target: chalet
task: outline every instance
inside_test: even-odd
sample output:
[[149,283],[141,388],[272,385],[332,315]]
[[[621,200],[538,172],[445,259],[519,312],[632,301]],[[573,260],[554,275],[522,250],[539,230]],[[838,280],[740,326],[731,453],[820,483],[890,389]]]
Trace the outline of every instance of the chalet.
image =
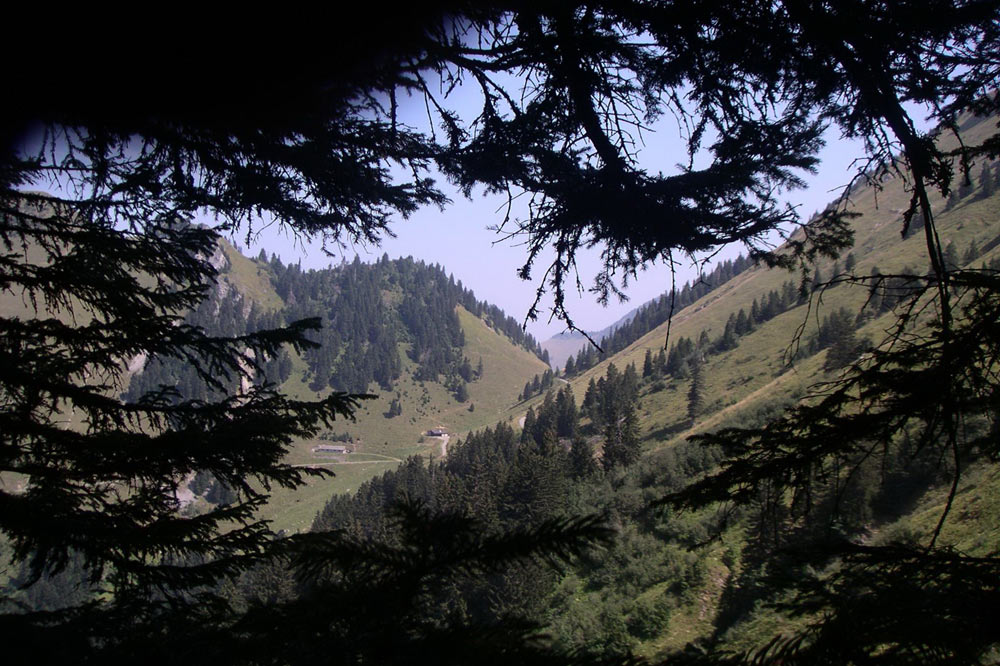
[[344,445],[335,445],[321,444],[314,447],[311,451],[315,454],[327,453],[336,454],[345,454],[350,453],[350,449]]
[[443,436],[447,434],[446,430],[442,428],[435,428],[427,431],[426,434],[428,436],[432,436],[436,437]]

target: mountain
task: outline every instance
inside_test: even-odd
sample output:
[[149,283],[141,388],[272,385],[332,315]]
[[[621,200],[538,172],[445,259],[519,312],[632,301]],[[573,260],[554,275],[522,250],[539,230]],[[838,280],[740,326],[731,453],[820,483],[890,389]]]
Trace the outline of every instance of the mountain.
[[[693,432],[721,424],[758,404],[798,394],[822,375],[825,347],[808,348],[808,340],[817,338],[824,318],[844,307],[856,317],[871,295],[868,287],[839,284],[819,285],[841,274],[867,275],[876,267],[884,272],[923,271],[927,264],[925,240],[913,227],[904,239],[899,237],[910,196],[897,178],[880,181],[879,187],[857,186],[851,195],[850,210],[860,216],[853,221],[854,245],[837,260],[820,260],[814,272],[804,275],[754,266],[676,312],[671,324],[669,347],[674,347],[683,339],[696,342],[704,335],[713,346],[704,363],[705,393],[712,397],[702,417],[691,427],[687,426],[686,403],[690,377],[663,377],[663,386],[644,391],[639,407],[649,415],[643,419],[643,438],[651,449],[673,445]],[[974,171],[964,197],[950,203],[938,195],[935,201],[942,239],[959,265],[978,266],[993,259],[1000,240],[996,195],[980,196],[979,173]],[[641,371],[647,351],[658,355],[667,340],[667,325],[663,322],[618,352],[568,380],[576,395],[583,395],[590,381],[605,375],[610,364],[623,368],[632,363]],[[856,335],[881,340],[890,321],[885,305],[869,303],[857,321]],[[739,343],[730,349],[719,348],[729,323],[739,319],[741,309],[749,319],[754,309],[767,310],[752,323],[753,330],[737,337]],[[966,140],[978,141],[990,131],[990,121],[965,122]],[[794,297],[803,286],[813,294],[811,301]]]
[[567,359],[571,356],[575,356],[579,351],[591,344],[589,338],[598,342],[615,331],[619,327],[632,319],[645,304],[631,310],[618,320],[598,331],[588,331],[584,333],[576,331],[566,331],[555,335],[541,343],[541,347],[548,352],[552,369],[563,368]]
[[599,341],[598,332],[586,332],[586,334],[575,331],[567,331],[555,335],[541,343],[542,347],[549,353],[551,368],[556,369],[564,367],[566,360],[590,344],[586,336]]
[[[634,309],[603,330],[585,334],[573,331],[562,333],[542,343],[542,347],[548,351],[553,368],[562,368],[565,375],[577,374],[592,366],[600,359],[606,358],[618,352],[652,329],[667,321],[673,313],[681,310],[711,291],[749,268],[753,263],[741,254],[736,259],[719,262],[710,272],[701,275],[693,282],[688,282],[675,292],[667,292]],[[595,349],[590,340],[598,343],[600,350]]]
[[[632,519],[621,517],[625,545],[607,558],[613,562],[570,577],[553,597],[554,634],[580,647],[619,643],[646,657],[669,655],[694,641],[737,652],[759,648],[774,634],[804,629],[815,616],[788,615],[768,605],[788,600],[769,587],[768,576],[781,574],[768,564],[779,556],[750,538],[753,515],[736,510],[721,539],[708,541],[726,507],[652,519],[642,509],[650,499],[682,489],[688,482],[713,470],[729,452],[686,442],[691,435],[733,427],[755,427],[769,422],[821,382],[836,378],[842,366],[888,335],[896,318],[891,309],[911,288],[903,277],[875,285],[841,283],[838,275],[922,274],[927,270],[926,245],[921,228],[900,236],[910,196],[900,179],[887,177],[852,188],[850,210],[855,213],[853,247],[804,274],[753,266],[674,314],[668,341],[666,323],[655,327],[614,354],[566,380],[574,395],[600,401],[611,378],[633,369],[638,438],[644,455],[632,472],[603,485],[615,499],[594,498],[592,506],[631,513]],[[927,543],[949,501],[940,462],[915,456],[895,468],[863,467],[844,500],[842,528],[868,544]],[[947,198],[936,195],[932,202],[948,265],[960,268],[1000,267],[1000,163],[976,164],[969,179]],[[970,461],[938,545],[949,545],[971,555],[988,555],[1000,549],[1000,531],[983,516],[1000,512],[1000,477],[994,465]],[[966,142],[980,142],[994,127],[990,119],[967,119],[961,124]],[[656,629],[628,626],[635,613],[663,612]],[[518,407],[518,413],[543,406],[541,395]],[[605,446],[603,432],[590,430],[593,447]],[[662,558],[680,565],[681,573],[662,570]],[[591,639],[576,639],[573,632],[587,623]],[[652,375],[643,377],[646,358],[653,359]],[[673,549],[698,545],[704,545],[685,554]],[[616,629],[613,617],[621,617],[627,626]]]
[[[283,529],[296,530],[309,526],[314,515],[332,493],[353,491],[366,479],[392,468],[409,456],[440,457],[446,450],[448,438],[504,419],[526,380],[546,369],[538,344],[498,308],[481,301],[441,269],[410,258],[390,260],[386,255],[372,265],[359,260],[322,270],[304,270],[263,253],[254,260],[243,256],[223,240],[212,260],[221,273],[210,296],[186,321],[217,335],[237,335],[318,315],[323,326],[313,339],[320,345],[301,354],[286,351],[277,358],[263,360],[262,381],[271,381],[292,398],[313,399],[338,391],[375,394],[356,414],[356,421],[338,423],[315,440],[294,442],[288,461],[294,464],[325,467],[335,472],[336,478],[311,481],[308,487],[295,493],[276,488],[263,514]],[[134,372],[127,393],[133,399],[161,385],[173,386],[186,398],[210,397],[212,392],[191,366],[132,358]],[[192,479],[191,512],[206,498],[220,500],[227,492],[214,486],[211,478]],[[447,436],[428,436],[431,430],[442,431]]]
[[[238,333],[318,314],[323,320],[319,349],[262,360],[264,375],[295,399],[344,390],[380,393],[359,412],[357,422],[337,424],[315,440],[296,442],[289,459],[296,464],[329,466],[338,476],[315,482],[295,494],[276,490],[263,514],[285,530],[338,529],[371,546],[372,555],[399,541],[400,529],[393,506],[405,494],[430,510],[464,512],[489,536],[515,529],[546,529],[570,516],[605,515],[614,527],[614,539],[556,570],[531,560],[493,569],[441,594],[439,610],[483,626],[516,618],[539,622],[555,643],[584,657],[614,659],[745,652],[758,649],[773,636],[803,631],[825,613],[821,603],[800,614],[786,609],[794,599],[789,581],[809,581],[821,592],[836,570],[791,561],[760,532],[770,518],[756,505],[711,507],[681,512],[652,504],[717,470],[734,451],[687,441],[694,434],[769,423],[819,382],[831,380],[892,328],[895,307],[911,286],[901,277],[873,285],[844,283],[837,276],[925,274],[925,243],[916,227],[900,236],[909,196],[898,178],[877,178],[852,190],[854,247],[804,273],[731,266],[710,285],[689,285],[667,331],[662,298],[647,304],[607,336],[606,354],[574,360],[575,371],[519,402],[525,380],[551,371],[539,357],[539,346],[493,307],[479,302],[440,268],[409,259],[346,263],[324,271],[304,271],[265,255],[249,260],[224,242],[214,259],[222,274],[209,300],[187,318],[216,332]],[[824,528],[862,545],[927,543],[946,507],[951,513],[937,543],[983,559],[1000,551],[1000,472],[981,455],[962,462],[967,471],[953,494],[943,484],[947,462],[918,450],[894,460],[861,465],[835,499],[840,505],[835,524],[795,524],[784,537]],[[1000,268],[1000,164],[988,163],[950,197],[933,201],[949,265]],[[166,383],[187,396],[210,395],[211,389],[185,368],[129,358],[134,393]],[[287,572],[251,572],[231,590],[237,604],[251,605],[274,591],[291,594]],[[186,511],[196,515],[204,502],[226,503],[227,490],[205,474],[190,479]],[[964,120],[968,141],[977,143],[990,127]],[[991,431],[992,423],[967,423],[971,436]],[[935,617],[919,597],[915,606],[927,617]],[[443,524],[445,541],[456,523]],[[441,534],[421,534],[434,544]]]
[[[332,497],[315,520],[317,529],[343,529],[367,540],[396,539],[391,510],[401,488],[437,510],[464,510],[488,529],[527,527],[562,516],[596,513],[609,516],[617,532],[614,542],[558,573],[532,566],[504,569],[448,596],[447,606],[483,623],[510,616],[539,621],[558,646],[597,658],[620,659],[632,654],[657,660],[684,651],[686,657],[750,654],[778,635],[793,636],[822,618],[838,562],[824,566],[791,561],[767,526],[772,517],[756,504],[718,506],[680,512],[650,504],[716,471],[724,460],[740,452],[687,441],[692,434],[768,424],[820,382],[835,380],[842,369],[891,332],[897,306],[913,286],[903,276],[869,284],[843,282],[845,275],[923,276],[927,269],[925,241],[916,227],[901,235],[909,195],[898,178],[881,177],[852,189],[854,244],[836,259],[821,260],[805,273],[745,266],[675,311],[668,340],[666,323],[653,325],[619,349],[512,406],[505,420],[451,444],[448,457],[428,467],[417,460],[365,483],[357,494]],[[863,545],[926,544],[944,510],[951,512],[937,543],[974,556],[990,556],[1000,550],[1000,473],[984,454],[970,460],[953,497],[948,492],[947,462],[918,446],[891,460],[864,457],[836,495],[805,498],[816,502],[815,524],[792,524],[782,536],[786,540],[831,528],[835,537]],[[1000,269],[1000,164],[977,165],[972,181],[933,203],[950,266]],[[816,605],[796,613],[793,584],[804,581],[813,585]],[[977,143],[991,129],[988,122],[962,122],[967,141]],[[969,438],[985,432],[990,424],[969,422]]]

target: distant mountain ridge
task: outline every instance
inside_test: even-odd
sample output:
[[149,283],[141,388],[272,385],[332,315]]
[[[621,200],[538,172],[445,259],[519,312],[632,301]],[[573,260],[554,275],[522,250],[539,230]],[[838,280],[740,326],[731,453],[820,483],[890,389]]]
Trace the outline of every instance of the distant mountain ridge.
[[[859,181],[849,192],[855,243],[838,258],[822,258],[806,270],[790,272],[750,267],[675,311],[670,327],[670,349],[663,349],[667,325],[663,322],[631,340],[625,347],[567,375],[552,387],[580,399],[580,429],[601,458],[624,429],[641,442],[642,460],[627,473],[591,485],[593,508],[633,506],[631,516],[621,518],[623,548],[593,569],[576,571],[560,583],[543,613],[550,635],[572,647],[620,644],[656,663],[694,643],[726,655],[749,655],[777,631],[794,631],[812,621],[786,611],[787,589],[773,590],[761,582],[780,558],[768,551],[750,528],[767,514],[750,511],[740,520],[723,508],[662,514],[650,521],[647,502],[719,472],[719,464],[740,450],[689,441],[690,436],[734,428],[757,428],[772,422],[804,396],[823,387],[894,329],[897,308],[914,286],[903,275],[922,276],[928,269],[926,239],[917,217],[902,235],[910,196],[903,178],[889,175],[875,183]],[[951,512],[938,542],[974,556],[995,556],[1000,539],[994,518],[1000,510],[1000,470],[983,456],[969,461],[952,508],[946,486],[940,488],[942,461],[906,454],[898,462],[865,455],[836,497],[841,511],[836,530],[880,547],[895,542],[928,543],[943,513]],[[1000,161],[987,159],[974,164],[970,176],[946,197],[934,191],[931,200],[948,267],[1000,271]],[[608,386],[629,384],[625,402],[634,405],[635,421],[618,420],[628,428],[596,428],[594,418],[614,397]],[[996,129],[996,118],[965,118],[960,123],[966,143],[976,146]],[[527,424],[559,399],[543,391],[516,406]],[[664,561],[683,562],[686,556],[694,576],[657,570]],[[715,540],[705,538],[724,514],[732,527]],[[944,134],[940,139],[946,149],[958,149],[956,138]],[[885,280],[865,280],[873,274],[888,276]]]
[[598,341],[614,332],[620,326],[630,321],[646,303],[633,309],[614,323],[598,331],[588,331],[584,333],[576,331],[565,331],[555,335],[540,343],[541,348],[548,352],[551,366],[554,369],[564,367],[566,359],[575,355],[590,343],[588,337],[593,340]]
[[[702,275],[693,282],[688,282],[671,297],[670,291],[637,307],[609,326],[599,331],[584,334],[577,332],[564,332],[540,344],[548,352],[552,368],[563,368],[569,374],[581,372],[590,367],[596,362],[623,349],[642,336],[668,319],[672,311],[677,312],[751,267],[753,262],[740,254],[736,259],[720,262],[709,273]],[[593,348],[587,335],[600,345],[601,352]]]
[[[409,258],[390,259],[386,256],[371,264],[357,260],[322,270],[303,270],[299,264],[286,264],[262,251],[256,259],[245,257],[226,241],[220,241],[220,250],[212,259],[220,274],[208,298],[186,316],[186,323],[202,327],[210,335],[235,335],[285,325],[304,318],[318,317],[323,327],[309,336],[320,345],[300,354],[288,349],[275,358],[255,359],[262,368],[256,382],[269,382],[294,399],[315,399],[335,391],[378,394],[376,399],[363,402],[356,421],[342,421],[315,440],[295,442],[288,462],[301,465],[320,465],[336,471],[337,478],[316,483],[290,499],[279,488],[265,514],[287,529],[303,529],[330,494],[355,489],[362,480],[391,468],[410,455],[437,456],[446,451],[446,440],[426,434],[432,431],[456,435],[497,422],[515,402],[524,382],[547,368],[540,345],[497,306],[481,301],[440,267]],[[126,392],[131,400],[166,386],[175,400],[213,398],[216,394],[191,365],[145,358],[133,360],[131,382]],[[200,476],[195,481],[202,501],[223,501],[228,494]],[[344,446],[339,458],[316,452],[332,441]],[[234,379],[218,378],[229,391],[239,390]]]

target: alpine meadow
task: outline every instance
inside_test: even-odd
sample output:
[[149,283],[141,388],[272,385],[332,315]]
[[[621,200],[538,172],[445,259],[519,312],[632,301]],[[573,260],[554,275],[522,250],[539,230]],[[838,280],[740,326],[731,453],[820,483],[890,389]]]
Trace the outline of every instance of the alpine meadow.
[[[7,69],[0,184],[0,629],[8,663],[167,664],[991,664],[1000,662],[1000,7],[996,0],[686,2],[625,0],[613,2],[438,2],[338,10],[335,21],[292,14],[244,33],[231,20],[163,18],[169,45],[136,26],[94,17],[35,18],[2,46]],[[507,202],[472,221],[523,248],[518,278],[534,286],[535,299],[520,313],[477,298],[466,277],[420,256],[350,259],[355,247],[378,247],[406,217],[484,195]],[[594,335],[575,322],[573,295],[586,289],[599,304],[625,298],[643,270],[697,265],[699,273]],[[820,169],[825,145],[858,146],[851,172],[822,210],[808,214],[786,198]],[[316,270],[273,248],[240,253],[275,229],[339,258]],[[526,332],[528,323],[551,315],[567,333],[541,342]],[[647,139],[653,132],[678,134],[675,154],[655,154]],[[594,255],[601,261],[592,285],[579,278]]]

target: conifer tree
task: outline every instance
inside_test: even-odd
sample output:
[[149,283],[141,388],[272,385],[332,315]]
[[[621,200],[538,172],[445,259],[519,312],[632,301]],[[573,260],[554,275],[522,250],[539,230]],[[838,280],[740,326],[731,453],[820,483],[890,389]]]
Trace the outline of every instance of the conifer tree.
[[957,248],[953,240],[949,242],[945,248],[944,257],[944,265],[950,270],[958,269],[960,261]]
[[642,376],[644,379],[653,376],[654,369],[651,349],[647,348],[644,359],[643,363],[643,367]]
[[809,282],[811,291],[815,291],[820,288],[823,283],[824,278],[821,270],[819,266],[817,265],[814,270],[812,277]]
[[962,258],[962,263],[971,267],[980,254],[980,250],[974,238],[970,243]]
[[688,419],[693,423],[703,410],[704,396],[704,391],[702,375],[702,364],[699,360],[695,360],[690,367],[691,382],[687,396],[687,411]]
[[557,433],[559,437],[573,439],[576,435],[578,427],[578,412],[574,396],[571,387],[567,384],[557,395],[555,406],[557,413]]
[[639,458],[641,451],[641,447],[638,435],[638,418],[633,403],[621,403],[609,414],[604,431],[604,449],[602,459],[602,463],[605,470],[628,466],[636,462]]
[[583,438],[578,438],[573,440],[569,456],[569,462],[572,475],[578,479],[586,479],[593,475],[597,471],[597,467],[594,457],[594,450],[588,440]]
[[665,370],[667,363],[667,359],[665,350],[661,348],[656,360],[655,367],[655,373],[657,377]]
[[[783,266],[835,254],[848,243],[847,209],[828,208],[782,254],[769,251],[769,233],[799,221],[796,211],[775,198],[815,167],[824,123],[864,142],[867,171],[904,174],[911,196],[902,231],[923,233],[932,271],[919,274],[914,295],[934,299],[934,334],[851,366],[839,388],[813,410],[799,409],[765,432],[718,435],[746,455],[705,486],[712,499],[758,499],[766,483],[774,507],[872,441],[890,451],[900,431],[917,419],[925,439],[962,461],[958,422],[995,413],[997,284],[987,273],[974,280],[947,271],[929,193],[955,190],[953,157],[965,164],[996,151],[996,136],[946,155],[913,121],[907,102],[924,101],[944,131],[957,132],[957,113],[996,113],[998,14],[996,3],[961,0],[890,3],[656,3],[639,0],[624,7],[616,3],[461,6],[428,3],[398,13],[363,4],[339,29],[350,39],[296,33],[298,45],[321,44],[321,55],[234,49],[222,39],[193,66],[173,50],[152,50],[141,76],[79,76],[121,61],[120,35],[60,26],[57,16],[23,23],[46,27],[47,59],[34,59],[36,31],[4,39],[8,89],[18,96],[0,130],[0,282],[39,316],[2,318],[2,470],[28,473],[33,481],[22,496],[1,488],[0,528],[34,572],[59,570],[77,548],[87,570],[117,585],[113,593],[73,617],[7,616],[5,655],[15,661],[66,662],[58,629],[92,652],[76,660],[112,663],[144,649],[180,661],[208,643],[180,637],[233,637],[242,654],[284,663],[343,654],[345,661],[420,662],[413,644],[466,648],[481,659],[528,662],[525,631],[505,634],[518,649],[483,649],[481,643],[444,640],[406,612],[380,613],[401,643],[364,631],[332,633],[330,617],[298,606],[247,618],[241,644],[206,607],[167,615],[154,589],[180,604],[194,588],[247,566],[279,544],[253,516],[268,483],[296,486],[305,472],[283,466],[284,446],[357,405],[346,394],[309,406],[259,387],[204,404],[163,391],[123,404],[121,359],[143,354],[192,359],[226,393],[225,380],[247,375],[245,349],[261,360],[288,344],[305,347],[312,322],[225,340],[181,324],[179,314],[203,298],[215,242],[205,230],[175,227],[177,220],[207,208],[227,231],[252,234],[259,216],[329,242],[376,242],[393,216],[449,200],[426,174],[435,166],[464,191],[527,192],[535,204],[518,227],[528,240],[524,276],[553,250],[543,286],[554,290],[554,312],[572,327],[564,293],[581,247],[601,246],[603,263],[594,288],[606,300],[648,263],[730,242],[743,242],[756,259]],[[969,662],[985,654],[996,635],[986,622],[997,595],[995,565],[937,551],[931,541],[925,551],[853,550],[877,576],[847,580],[841,589],[872,593],[833,595],[833,609],[810,634],[771,644],[777,660],[837,663],[885,655],[891,645]],[[469,576],[485,571],[482,539],[464,522],[434,521],[415,509],[403,518],[413,542],[353,569],[344,549],[307,560],[315,570],[335,561],[356,585],[321,606],[339,608],[369,592],[396,612],[392,599],[415,600],[430,582],[414,552],[444,554],[430,566],[459,562]],[[664,175],[644,170],[635,149],[645,119],[679,115],[698,163]],[[231,482],[241,501],[198,520],[179,520],[174,513],[178,480],[201,468]],[[911,581],[968,592],[934,623],[915,623],[905,595]],[[463,79],[482,86],[482,112],[467,123],[445,97]],[[398,118],[398,101],[410,93],[426,101],[434,131],[420,132]],[[448,370],[449,358],[428,358],[428,377]],[[61,182],[52,198],[35,192],[49,178]],[[363,388],[368,371],[341,380]],[[25,262],[28,248],[40,248],[41,262]],[[63,427],[67,414],[78,414],[81,428]],[[451,542],[430,537],[450,532],[465,535]],[[841,575],[857,574],[865,567],[843,566]],[[61,319],[73,307],[86,316]]]
[[979,197],[984,199],[992,196],[996,188],[995,178],[989,162],[984,162],[981,171],[979,181]]

